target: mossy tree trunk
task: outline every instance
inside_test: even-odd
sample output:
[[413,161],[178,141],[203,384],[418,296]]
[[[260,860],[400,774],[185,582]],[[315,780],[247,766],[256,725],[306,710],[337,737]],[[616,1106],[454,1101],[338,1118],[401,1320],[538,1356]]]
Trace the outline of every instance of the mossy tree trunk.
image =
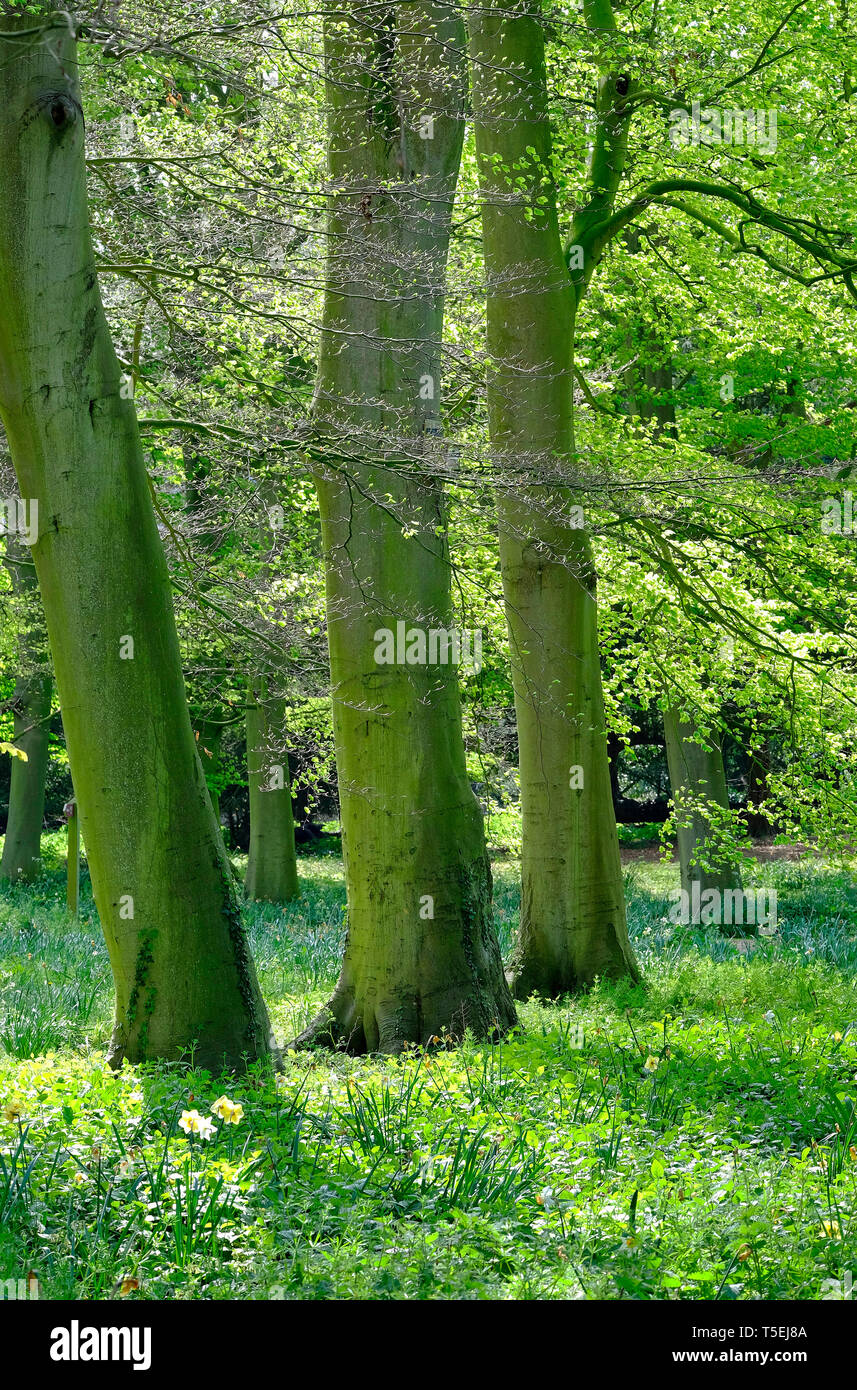
[[13,697],[14,745],[26,755],[26,760],[11,757],[9,810],[0,869],[0,879],[14,882],[32,879],[41,869],[41,837],[43,828],[46,779],[49,759],[49,724],[51,713],[53,680],[50,672],[45,640],[39,641],[38,587],[30,555],[19,541],[9,539],[5,560],[15,593],[30,603],[21,616],[26,627],[19,645],[24,671],[17,680]]
[[596,977],[637,976],[627,932],[622,874],[611,790],[597,632],[596,575],[579,501],[562,483],[573,457],[572,360],[576,297],[563,253],[551,170],[551,145],[540,7],[535,4],[473,9],[468,18],[487,286],[488,408],[500,532],[500,548],[518,729],[523,833],[521,929],[514,967],[514,989],[520,998],[535,992],[552,997],[590,985]]
[[286,703],[283,698],[269,698],[265,679],[260,678],[249,690],[246,716],[248,777],[250,812],[250,842],[244,891],[249,899],[285,903],[297,897],[300,891],[298,880],[286,734]]
[[25,16],[0,15],[0,407],[22,496],[38,503],[38,539],[33,547],[95,899],[108,945],[117,992],[111,1059],[179,1058],[195,1043],[195,1060],[213,1068],[270,1053],[273,1042],[192,733],[186,700],[166,564],[156,525],[132,401],[126,399],[100,298],[87,218],[82,107],[70,21],[40,3]]
[[326,23],[329,166],[333,189],[328,224],[328,269],[315,406],[316,442],[330,453],[316,474],[324,541],[334,728],[348,897],[348,936],[341,977],[328,1009],[304,1034],[304,1041],[322,1036],[356,1051],[389,1051],[470,1029],[480,1038],[507,1030],[516,1020],[492,923],[491,882],[481,813],[466,772],[456,667],[448,664],[378,664],[378,634],[402,620],[415,629],[448,629],[453,622],[445,502],[436,471],[445,270],[466,103],[466,39],[456,8],[422,1],[372,13],[350,3],[337,6]]

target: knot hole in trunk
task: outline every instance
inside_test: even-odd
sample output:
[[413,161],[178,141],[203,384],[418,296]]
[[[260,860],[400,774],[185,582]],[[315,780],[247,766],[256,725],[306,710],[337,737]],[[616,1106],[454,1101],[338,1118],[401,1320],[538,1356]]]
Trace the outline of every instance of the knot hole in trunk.
[[77,115],[77,106],[71,98],[63,94],[55,94],[46,99],[45,106],[49,120],[56,131],[61,132],[75,123]]

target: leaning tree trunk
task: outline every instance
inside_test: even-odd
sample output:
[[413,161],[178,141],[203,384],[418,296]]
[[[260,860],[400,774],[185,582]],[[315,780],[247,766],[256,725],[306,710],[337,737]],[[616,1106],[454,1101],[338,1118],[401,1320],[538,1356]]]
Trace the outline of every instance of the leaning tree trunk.
[[481,814],[466,773],[456,668],[450,664],[422,664],[416,638],[414,664],[386,663],[383,636],[403,620],[409,629],[449,630],[452,618],[445,504],[432,464],[438,456],[439,398],[445,269],[466,102],[464,29],[454,7],[422,1],[380,11],[374,23],[358,4],[338,5],[326,25],[328,132],[332,191],[328,227],[328,267],[315,406],[317,446],[328,454],[316,471],[325,556],[333,711],[348,898],[349,930],[341,977],[328,1009],[303,1037],[327,1037],[354,1050],[398,1051],[407,1043],[503,1032],[516,1020],[492,923],[491,882]]
[[291,901],[299,895],[293,816],[286,741],[286,700],[268,697],[265,681],[260,679],[250,691],[246,714],[248,779],[250,812],[250,842],[244,891],[249,899],[283,903]]
[[[41,838],[43,827],[46,778],[49,758],[49,724],[52,700],[52,682],[45,645],[37,636],[39,624],[36,615],[24,612],[25,631],[20,646],[21,658],[26,670],[17,680],[13,698],[14,744],[27,758],[11,758],[9,808],[0,869],[0,880],[23,881],[34,878],[41,869]],[[15,592],[34,605],[38,605],[38,588],[32,563],[22,544],[11,539],[7,545],[6,562]]]
[[672,795],[674,804],[682,888],[691,895],[694,882],[699,884],[701,893],[709,889],[722,891],[741,888],[740,872],[732,860],[718,851],[714,841],[708,849],[705,844],[716,831],[717,808],[728,816],[729,802],[722,748],[715,742],[711,733],[703,736],[692,719],[682,718],[677,708],[668,705],[664,710],[665,739]]
[[40,1],[24,16],[0,18],[0,406],[22,495],[38,505],[38,538],[33,546],[94,894],[110,954],[117,993],[111,1059],[179,1058],[192,1048],[196,1062],[213,1068],[269,1053],[274,1044],[190,727],[165,558],[158,536],[132,402],[123,398],[119,369],[102,307],[87,219],[83,120],[71,21]]
[[520,937],[514,967],[515,993],[554,996],[590,985],[596,977],[637,976],[627,932],[622,874],[611,790],[597,633],[596,579],[589,538],[562,479],[573,455],[571,370],[575,297],[563,254],[550,169],[551,147],[540,11],[535,5],[504,10],[490,6],[470,11],[469,26],[488,299],[489,425],[495,467],[501,558],[518,729],[522,817],[522,903]]

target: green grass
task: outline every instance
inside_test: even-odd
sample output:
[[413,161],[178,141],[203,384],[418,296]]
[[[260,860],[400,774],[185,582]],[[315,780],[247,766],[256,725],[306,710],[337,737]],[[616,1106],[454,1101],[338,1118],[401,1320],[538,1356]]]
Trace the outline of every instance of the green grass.
[[[501,1046],[475,1044],[390,1059],[292,1053],[279,1080],[260,1067],[238,1082],[180,1066],[124,1067],[115,1075],[103,1063],[111,1005],[109,969],[91,900],[85,890],[79,923],[65,918],[60,841],[45,854],[49,868],[37,884],[0,895],[0,1280],[37,1272],[43,1297],[111,1298],[125,1288],[130,1298],[566,1298],[815,1299],[857,1264],[857,993],[857,889],[847,870],[827,863],[769,864],[759,868],[752,885],[778,888],[780,933],[744,955],[727,939],[667,922],[665,894],[676,882],[674,865],[636,865],[627,880],[631,929],[646,981],[642,987],[600,985],[582,1000],[521,1007],[522,1030]],[[336,974],[343,934],[345,901],[340,861],[328,855],[301,858],[303,897],[289,909],[248,907],[247,920],[260,975],[280,1037],[290,1038],[323,1000]],[[245,1109],[238,1125],[217,1124],[212,1140],[190,1139],[178,1126],[184,1109],[209,1109],[224,1092]],[[496,916],[505,952],[512,946],[519,911],[515,865],[495,864]]]
[[663,829],[659,823],[654,822],[650,823],[630,824],[626,825],[622,824],[617,826],[618,837],[620,844],[638,846],[659,845],[659,832]]

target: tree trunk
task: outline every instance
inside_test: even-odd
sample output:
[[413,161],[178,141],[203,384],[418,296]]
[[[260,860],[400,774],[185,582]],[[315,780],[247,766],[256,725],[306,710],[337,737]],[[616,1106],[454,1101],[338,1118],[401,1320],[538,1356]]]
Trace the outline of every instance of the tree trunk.
[[705,804],[710,803],[728,813],[729,803],[722,748],[707,734],[705,747],[699,740],[702,736],[692,720],[682,718],[673,706],[664,709],[664,723],[671,788],[675,809],[682,888],[690,895],[694,883],[699,883],[701,893],[708,889],[741,889],[741,876],[736,866],[712,849],[706,857],[710,860],[710,868],[692,862],[703,853],[706,840],[711,835],[714,822],[711,814],[706,814]]
[[299,896],[293,817],[286,740],[286,705],[284,699],[268,699],[264,681],[259,681],[257,690],[251,690],[246,714],[248,779],[250,810],[250,840],[245,888],[248,899],[285,903]]
[[133,404],[126,398],[100,298],[87,220],[82,116],[71,22],[40,2],[33,14],[0,20],[0,403],[22,496],[38,504],[38,539],[33,546],[94,894],[110,954],[117,993],[111,1059],[179,1058],[192,1048],[197,1063],[214,1068],[267,1054],[274,1046],[192,734],[185,696],[167,567],[157,531]]
[[596,581],[589,538],[562,479],[573,454],[572,371],[575,295],[563,254],[550,171],[551,147],[540,8],[534,5],[507,11],[489,7],[471,11],[469,25],[488,299],[489,423],[497,480],[500,550],[518,728],[523,831],[521,928],[514,968],[514,990],[520,998],[535,992],[552,997],[590,985],[597,978],[638,974],[627,934],[622,874],[612,802],[597,634]]
[[315,406],[316,432],[330,453],[317,474],[325,556],[332,697],[350,924],[341,977],[328,1009],[303,1035],[303,1041],[323,1036],[356,1051],[394,1051],[444,1035],[458,1039],[467,1027],[480,1037],[505,1032],[516,1020],[492,923],[491,882],[481,812],[467,777],[455,666],[379,662],[379,631],[395,632],[398,620],[419,629],[449,629],[453,620],[445,507],[441,484],[431,470],[437,454],[445,268],[466,101],[464,29],[455,8],[422,0],[378,15],[373,33],[363,8],[345,3],[326,24],[329,159],[333,187],[328,226],[329,257]]
[[52,678],[46,674],[33,674],[17,680],[14,695],[14,744],[28,756],[26,762],[12,756],[10,775],[9,810],[0,869],[0,880],[21,881],[34,878],[41,870],[41,837],[43,828],[46,780],[49,758],[49,723],[51,712]]
[[[34,878],[41,870],[41,836],[43,828],[46,778],[49,758],[49,722],[51,714],[52,681],[46,653],[38,639],[29,615],[24,614],[25,632],[20,644],[22,661],[27,672],[17,679],[13,700],[14,743],[26,756],[26,761],[11,757],[9,810],[0,869],[0,880],[23,881]],[[38,588],[32,562],[21,544],[11,539],[7,545],[6,561],[14,591],[38,603]]]

